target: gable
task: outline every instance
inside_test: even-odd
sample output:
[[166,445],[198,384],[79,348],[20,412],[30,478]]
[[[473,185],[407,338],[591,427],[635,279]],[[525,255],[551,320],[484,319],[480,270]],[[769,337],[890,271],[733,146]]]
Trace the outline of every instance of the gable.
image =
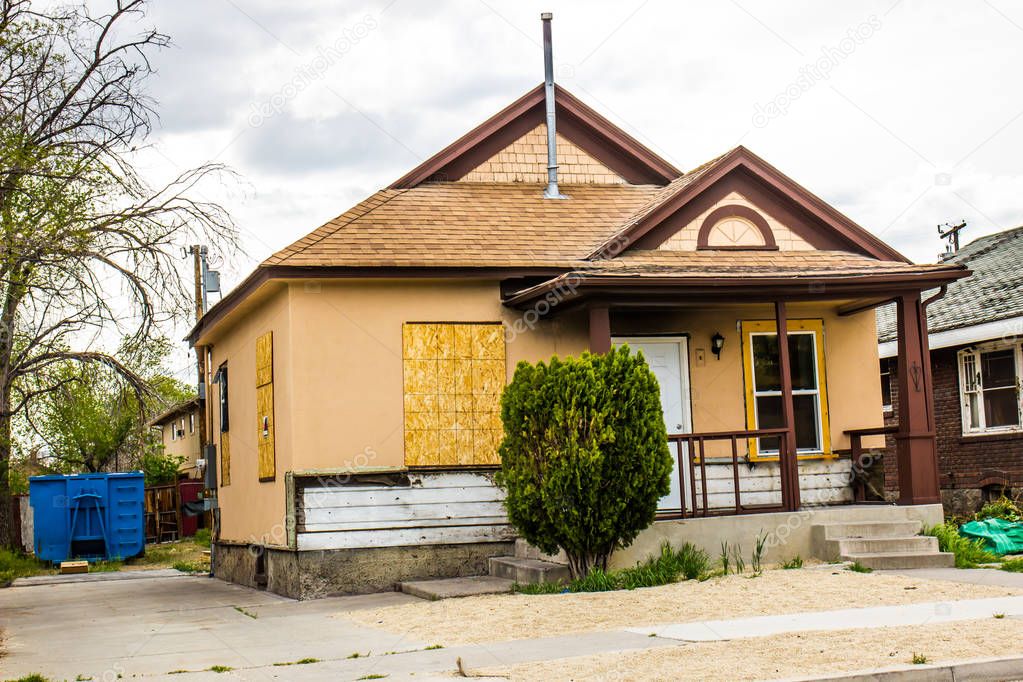
[[[562,138],[632,185],[664,185],[681,175],[680,171],[562,88],[555,86],[555,105],[560,146]],[[425,182],[453,181],[464,177],[540,126],[546,126],[544,90],[541,84],[418,166],[391,185],[389,189],[411,189]],[[541,169],[546,170],[546,159]]]
[[[707,248],[712,237],[717,248],[736,249],[807,250],[807,246],[817,250],[844,251],[880,260],[910,262],[904,256],[745,148],[738,147],[674,180],[620,229],[590,254],[589,259],[599,259],[628,249],[655,250],[667,243],[666,249]],[[716,221],[706,222],[715,210],[720,210]],[[701,248],[701,229],[705,232]],[[761,233],[759,238],[749,227]]]
[[801,251],[816,250],[815,246],[770,214],[760,208],[737,191],[731,191],[667,238],[657,248],[661,250],[681,251],[741,249],[756,250],[775,249],[781,251]]
[[[547,138],[546,127],[542,123],[458,179],[463,182],[502,182],[547,183]],[[557,147],[558,179],[561,184],[621,184],[627,182],[623,177],[562,135],[557,134]]]

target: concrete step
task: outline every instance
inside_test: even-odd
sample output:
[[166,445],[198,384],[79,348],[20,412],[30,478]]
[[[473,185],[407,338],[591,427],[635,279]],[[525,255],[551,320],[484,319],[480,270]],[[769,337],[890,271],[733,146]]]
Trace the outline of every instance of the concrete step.
[[470,576],[442,579],[409,581],[398,583],[397,587],[399,591],[410,595],[429,600],[434,600],[491,594],[507,593],[512,591],[513,580],[491,576]]
[[856,553],[842,556],[842,560],[857,562],[862,565],[875,570],[896,569],[939,568],[955,567],[955,558],[952,553],[938,552],[907,553]]
[[828,554],[843,556],[851,554],[885,554],[908,553],[935,553],[939,551],[939,546],[937,538],[928,536],[909,536],[905,537],[886,537],[846,538],[825,541]]
[[[826,561],[834,560],[844,553],[883,553],[887,551],[912,551],[914,547],[897,548],[903,544],[900,540],[918,535],[921,531],[921,522],[917,520],[874,521],[839,522],[816,524],[811,527],[811,545],[812,555]],[[889,547],[851,544],[842,546],[839,541],[864,540],[883,540],[885,539],[899,540]]]
[[488,569],[491,576],[507,579],[522,584],[534,584],[544,582],[561,582],[568,581],[570,576],[568,567],[564,564],[554,563],[537,559],[528,559],[509,556],[507,557],[492,557],[488,559]]
[[524,559],[531,559],[555,563],[567,564],[567,559],[562,551],[555,555],[548,555],[538,548],[532,545],[526,540],[518,537],[515,541],[515,550],[514,557]]
[[918,535],[922,529],[921,521],[911,520],[906,521],[886,521],[856,522],[850,523],[838,522],[815,525],[813,528],[822,534],[823,539],[861,538],[902,537]]

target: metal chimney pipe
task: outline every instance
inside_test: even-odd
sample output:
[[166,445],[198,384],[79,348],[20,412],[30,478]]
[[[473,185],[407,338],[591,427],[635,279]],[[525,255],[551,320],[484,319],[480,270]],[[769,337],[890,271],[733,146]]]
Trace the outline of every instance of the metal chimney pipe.
[[552,13],[547,12],[540,14],[543,25],[543,39],[545,78],[545,95],[548,161],[548,184],[543,196],[548,199],[563,199],[568,198],[561,194],[558,185],[557,169],[555,105],[554,76],[553,69],[551,20]]

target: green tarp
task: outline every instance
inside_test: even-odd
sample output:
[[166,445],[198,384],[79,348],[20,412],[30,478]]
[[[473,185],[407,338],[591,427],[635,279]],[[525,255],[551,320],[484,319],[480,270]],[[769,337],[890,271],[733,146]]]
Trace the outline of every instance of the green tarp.
[[972,539],[979,539],[983,541],[987,549],[998,555],[1015,554],[1023,553],[1023,523],[1012,522],[997,518],[990,518],[984,520],[969,522],[961,526],[959,534]]

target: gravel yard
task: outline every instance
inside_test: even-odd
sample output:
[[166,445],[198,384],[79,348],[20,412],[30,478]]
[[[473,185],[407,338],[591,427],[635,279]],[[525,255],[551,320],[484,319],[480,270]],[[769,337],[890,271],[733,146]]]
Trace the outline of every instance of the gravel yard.
[[866,574],[822,567],[798,570],[773,570],[755,578],[746,575],[712,578],[703,582],[689,581],[666,586],[625,591],[527,596],[514,594],[420,602],[378,609],[338,614],[347,620],[447,646],[570,634],[667,623],[846,608],[895,605],[923,602],[1021,595],[1023,589],[919,579],[896,575]]
[[543,662],[474,672],[518,680],[631,680],[672,679],[733,680],[774,679],[866,670],[911,664],[915,655],[925,657],[928,664],[1023,653],[1023,621],[1007,618],[915,627],[867,629],[825,633],[816,632],[722,642],[702,643],[636,652],[625,652]]

